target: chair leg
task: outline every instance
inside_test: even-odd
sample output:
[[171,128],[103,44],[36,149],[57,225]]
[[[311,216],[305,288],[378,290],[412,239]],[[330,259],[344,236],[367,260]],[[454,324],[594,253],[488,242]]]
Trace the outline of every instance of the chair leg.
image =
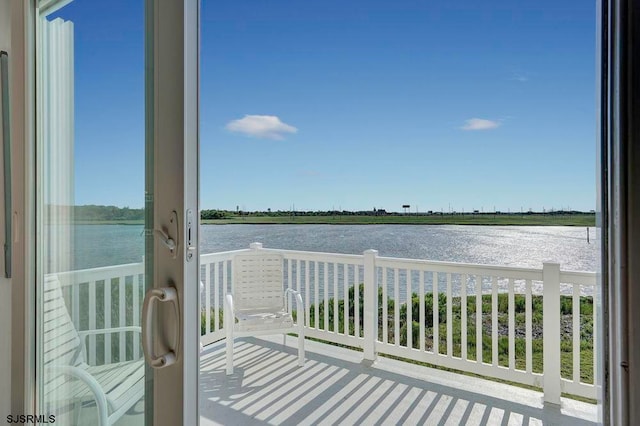
[[110,424],[108,417],[108,409],[106,405],[101,404],[97,404],[98,412],[98,425],[101,426],[109,426]]
[[304,367],[305,360],[304,339],[304,327],[300,326],[299,325],[298,336],[298,365],[302,367],[303,365]]
[[233,331],[231,326],[227,326],[226,337],[226,374],[229,375],[233,374],[233,348],[234,342],[233,335]]
[[81,402],[75,402],[73,405],[73,420],[74,424],[81,424],[79,420],[80,420],[80,415],[82,407],[82,406]]
[[229,375],[233,374],[233,341],[234,340],[230,339],[226,341],[226,374]]

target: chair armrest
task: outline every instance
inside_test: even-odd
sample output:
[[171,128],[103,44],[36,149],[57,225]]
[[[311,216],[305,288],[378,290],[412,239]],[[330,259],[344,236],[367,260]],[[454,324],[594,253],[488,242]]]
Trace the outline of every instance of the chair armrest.
[[107,426],[108,416],[108,405],[105,393],[102,388],[93,376],[83,369],[75,366],[67,365],[51,365],[46,368],[53,372],[70,376],[78,379],[85,383],[92,393],[94,397],[98,410],[99,418],[99,425]]
[[87,330],[79,331],[78,334],[80,338],[84,340],[88,335],[92,335],[105,334],[129,331],[141,333],[141,326],[124,326],[122,327],[108,328]]
[[287,288],[284,293],[285,295],[286,307],[288,312],[290,307],[288,301],[289,300],[287,296],[291,297],[292,295],[295,296],[296,302],[296,306],[299,312],[302,312],[302,315],[297,315],[297,322],[299,322],[302,317],[303,323],[306,314],[304,304],[300,292],[292,289],[291,288]]
[[79,331],[78,336],[81,341],[81,349],[82,353],[86,358],[86,351],[85,353],[86,345],[86,337],[90,335],[108,334],[112,333],[121,332],[128,332],[126,331],[141,333],[141,326],[122,326],[124,327],[107,328],[87,330]]
[[225,316],[229,314],[228,318],[233,321],[235,320],[235,315],[233,297],[231,294],[227,294],[224,301],[224,308]]

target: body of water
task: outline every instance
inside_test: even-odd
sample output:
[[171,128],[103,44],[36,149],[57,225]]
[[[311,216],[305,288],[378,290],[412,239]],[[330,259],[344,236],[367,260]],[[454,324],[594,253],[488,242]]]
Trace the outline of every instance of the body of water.
[[[368,249],[377,249],[382,256],[540,268],[544,261],[560,262],[562,270],[597,271],[599,246],[595,237],[595,228],[590,228],[591,244],[587,243],[587,231],[585,227],[536,226],[372,225],[202,225],[201,230],[201,254],[247,248],[251,242],[261,242],[267,248],[358,254]],[[119,225],[79,225],[74,227],[73,269],[82,269],[136,262],[140,262],[144,252],[143,226]]]

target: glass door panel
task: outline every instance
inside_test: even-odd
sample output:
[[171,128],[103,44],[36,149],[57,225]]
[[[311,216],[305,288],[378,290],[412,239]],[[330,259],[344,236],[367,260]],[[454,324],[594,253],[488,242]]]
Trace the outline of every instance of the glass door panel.
[[55,424],[142,425],[145,421],[145,403],[150,397],[152,375],[145,365],[141,342],[141,309],[148,282],[145,266],[153,265],[153,234],[145,231],[145,211],[154,209],[152,200],[145,200],[145,30],[144,1],[40,1],[36,19],[37,61],[37,209],[39,241],[37,259],[37,401],[40,412],[55,416]]

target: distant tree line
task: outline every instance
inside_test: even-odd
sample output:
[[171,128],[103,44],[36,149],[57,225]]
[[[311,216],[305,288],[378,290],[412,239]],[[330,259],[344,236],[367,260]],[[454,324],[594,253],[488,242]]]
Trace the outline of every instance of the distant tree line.
[[84,205],[80,206],[74,206],[74,219],[80,221],[121,221],[144,220],[144,209],[134,209],[127,207],[106,206],[98,205]]
[[209,210],[201,210],[201,219],[206,220],[218,219],[222,219],[230,217],[234,215],[233,213],[229,211],[221,210],[207,209]]
[[482,212],[478,211],[454,212],[429,211],[417,212],[388,212],[383,209],[374,209],[372,210],[360,210],[356,211],[340,210],[329,210],[305,211],[281,210],[273,211],[269,209],[266,211],[253,211],[211,210],[201,210],[201,219],[222,219],[240,216],[255,217],[279,217],[302,216],[405,216],[409,215],[414,216],[451,215],[481,215],[485,216],[502,215],[535,215],[544,216],[567,215],[589,215],[594,213],[571,210],[560,210],[541,212],[528,211],[524,212]]
[[382,209],[377,209],[366,211],[329,210],[325,211],[320,210],[314,211],[306,211],[280,210],[274,211],[268,209],[265,211],[239,211],[223,210],[201,210],[201,219],[221,219],[240,216],[259,217],[279,217],[302,216],[337,216],[341,215],[352,216],[392,215],[400,215],[400,213],[388,213]]
[[[371,210],[349,211],[345,210],[289,211],[281,210],[273,211],[269,209],[265,211],[239,211],[216,209],[207,209],[201,210],[201,220],[220,220],[240,216],[257,217],[326,216],[395,216],[418,215],[423,216],[449,214],[458,215],[493,215],[498,214],[505,215],[505,212],[462,212],[446,213],[433,211],[414,213],[387,212],[385,209],[375,209]],[[95,205],[73,206],[74,219],[80,221],[127,221],[144,220],[144,209],[136,208]],[[511,212],[510,215],[534,215],[593,214],[592,212],[566,211],[529,212]],[[57,206],[49,206],[59,212],[68,211],[69,207]]]

